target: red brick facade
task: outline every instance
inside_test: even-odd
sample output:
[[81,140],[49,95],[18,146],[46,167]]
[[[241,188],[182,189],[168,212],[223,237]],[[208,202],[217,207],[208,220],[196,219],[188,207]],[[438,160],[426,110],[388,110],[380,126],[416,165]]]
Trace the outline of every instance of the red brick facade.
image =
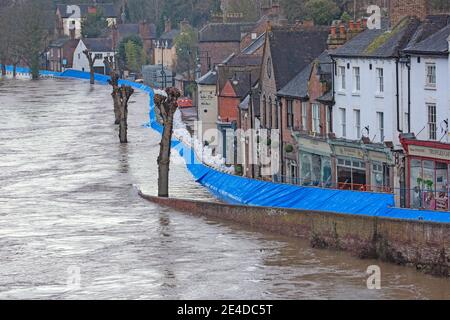
[[240,42],[200,42],[199,45],[200,54],[201,72],[202,74],[206,74],[208,71],[208,67],[207,54],[210,59],[211,67],[212,69],[216,65],[221,63],[228,57],[233,53],[240,53]]
[[391,0],[390,13],[392,26],[396,25],[405,17],[410,16],[414,16],[420,19],[420,20],[424,20],[430,11],[430,7],[429,0]]

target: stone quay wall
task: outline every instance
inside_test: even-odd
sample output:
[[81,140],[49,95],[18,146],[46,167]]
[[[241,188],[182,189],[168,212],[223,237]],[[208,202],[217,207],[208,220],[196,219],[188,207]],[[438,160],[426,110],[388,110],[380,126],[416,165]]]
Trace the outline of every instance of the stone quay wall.
[[374,217],[360,215],[340,214],[327,212],[307,211],[260,207],[231,205],[227,204],[148,196],[140,193],[141,197],[153,203],[193,215],[220,219],[244,225],[256,230],[266,231],[285,236],[297,237],[309,241],[312,247],[316,248],[348,251],[353,255],[363,259],[374,259],[406,266],[410,266],[429,274],[444,277],[450,277],[450,224]]

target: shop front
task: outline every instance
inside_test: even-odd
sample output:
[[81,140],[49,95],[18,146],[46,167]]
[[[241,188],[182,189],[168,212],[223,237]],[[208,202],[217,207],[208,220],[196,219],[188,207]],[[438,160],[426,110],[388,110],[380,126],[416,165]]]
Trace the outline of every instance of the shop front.
[[366,191],[367,179],[367,169],[363,150],[359,148],[346,145],[340,145],[334,144],[334,154],[336,158],[336,177],[338,189],[361,191]]
[[296,138],[299,148],[300,178],[301,185],[328,188],[332,188],[334,184],[333,182],[332,165],[331,155],[332,151],[329,143],[325,140],[309,137],[304,137],[296,136]]
[[392,176],[393,172],[393,166],[391,150],[382,144],[365,144],[361,142],[357,142],[337,140],[332,140],[331,143],[333,147],[333,154],[335,158],[336,168],[336,174],[337,188],[345,190],[363,191],[389,193],[393,193],[393,180]]
[[379,192],[386,193],[393,193],[393,169],[394,165],[390,150],[383,147],[377,148],[374,146],[366,145],[367,151],[367,159],[369,163],[370,169],[370,179],[368,183],[367,191]]
[[410,139],[401,139],[402,144],[406,153],[405,169],[407,189],[406,196],[406,203],[408,207],[418,209],[436,210],[445,211],[449,211],[449,189],[450,153],[450,144]]

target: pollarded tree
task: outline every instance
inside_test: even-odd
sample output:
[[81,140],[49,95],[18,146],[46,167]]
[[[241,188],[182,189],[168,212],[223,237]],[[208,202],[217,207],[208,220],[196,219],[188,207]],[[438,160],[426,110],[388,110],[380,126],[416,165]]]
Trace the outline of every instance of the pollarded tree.
[[90,71],[90,84],[95,84],[95,72],[94,65],[97,59],[97,57],[93,55],[91,51],[87,49],[83,51],[83,53],[86,57],[88,60]]
[[160,151],[158,159],[158,171],[159,175],[158,180],[158,197],[169,197],[169,169],[170,165],[171,143],[173,131],[173,121],[174,115],[178,107],[178,99],[181,95],[180,91],[176,88],[168,88],[163,92],[155,92],[154,102],[160,113],[163,120],[163,124],[164,128],[160,145]]

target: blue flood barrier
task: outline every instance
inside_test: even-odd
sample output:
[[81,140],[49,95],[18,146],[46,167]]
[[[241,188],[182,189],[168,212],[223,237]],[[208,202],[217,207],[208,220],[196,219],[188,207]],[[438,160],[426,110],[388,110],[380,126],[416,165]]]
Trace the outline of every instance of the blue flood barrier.
[[[443,223],[450,223],[450,212],[442,212],[395,208],[394,194],[387,194],[316,188],[268,182],[232,175],[218,171],[201,163],[190,146],[173,138],[171,147],[185,160],[187,168],[198,183],[204,186],[214,195],[221,200],[234,204],[280,208],[319,211],[390,218],[404,220],[414,220]],[[163,126],[157,122],[154,103],[154,92],[150,87],[127,80],[120,80],[120,84],[129,85],[136,89],[149,93],[149,122],[146,126],[160,133],[163,133]],[[57,77],[83,79],[88,80],[90,77],[89,73],[75,70],[68,70],[61,73],[56,72],[42,71],[41,74]],[[106,84],[110,77],[104,75],[96,74],[95,79],[98,83]],[[28,68],[18,68],[19,72],[28,73]]]

